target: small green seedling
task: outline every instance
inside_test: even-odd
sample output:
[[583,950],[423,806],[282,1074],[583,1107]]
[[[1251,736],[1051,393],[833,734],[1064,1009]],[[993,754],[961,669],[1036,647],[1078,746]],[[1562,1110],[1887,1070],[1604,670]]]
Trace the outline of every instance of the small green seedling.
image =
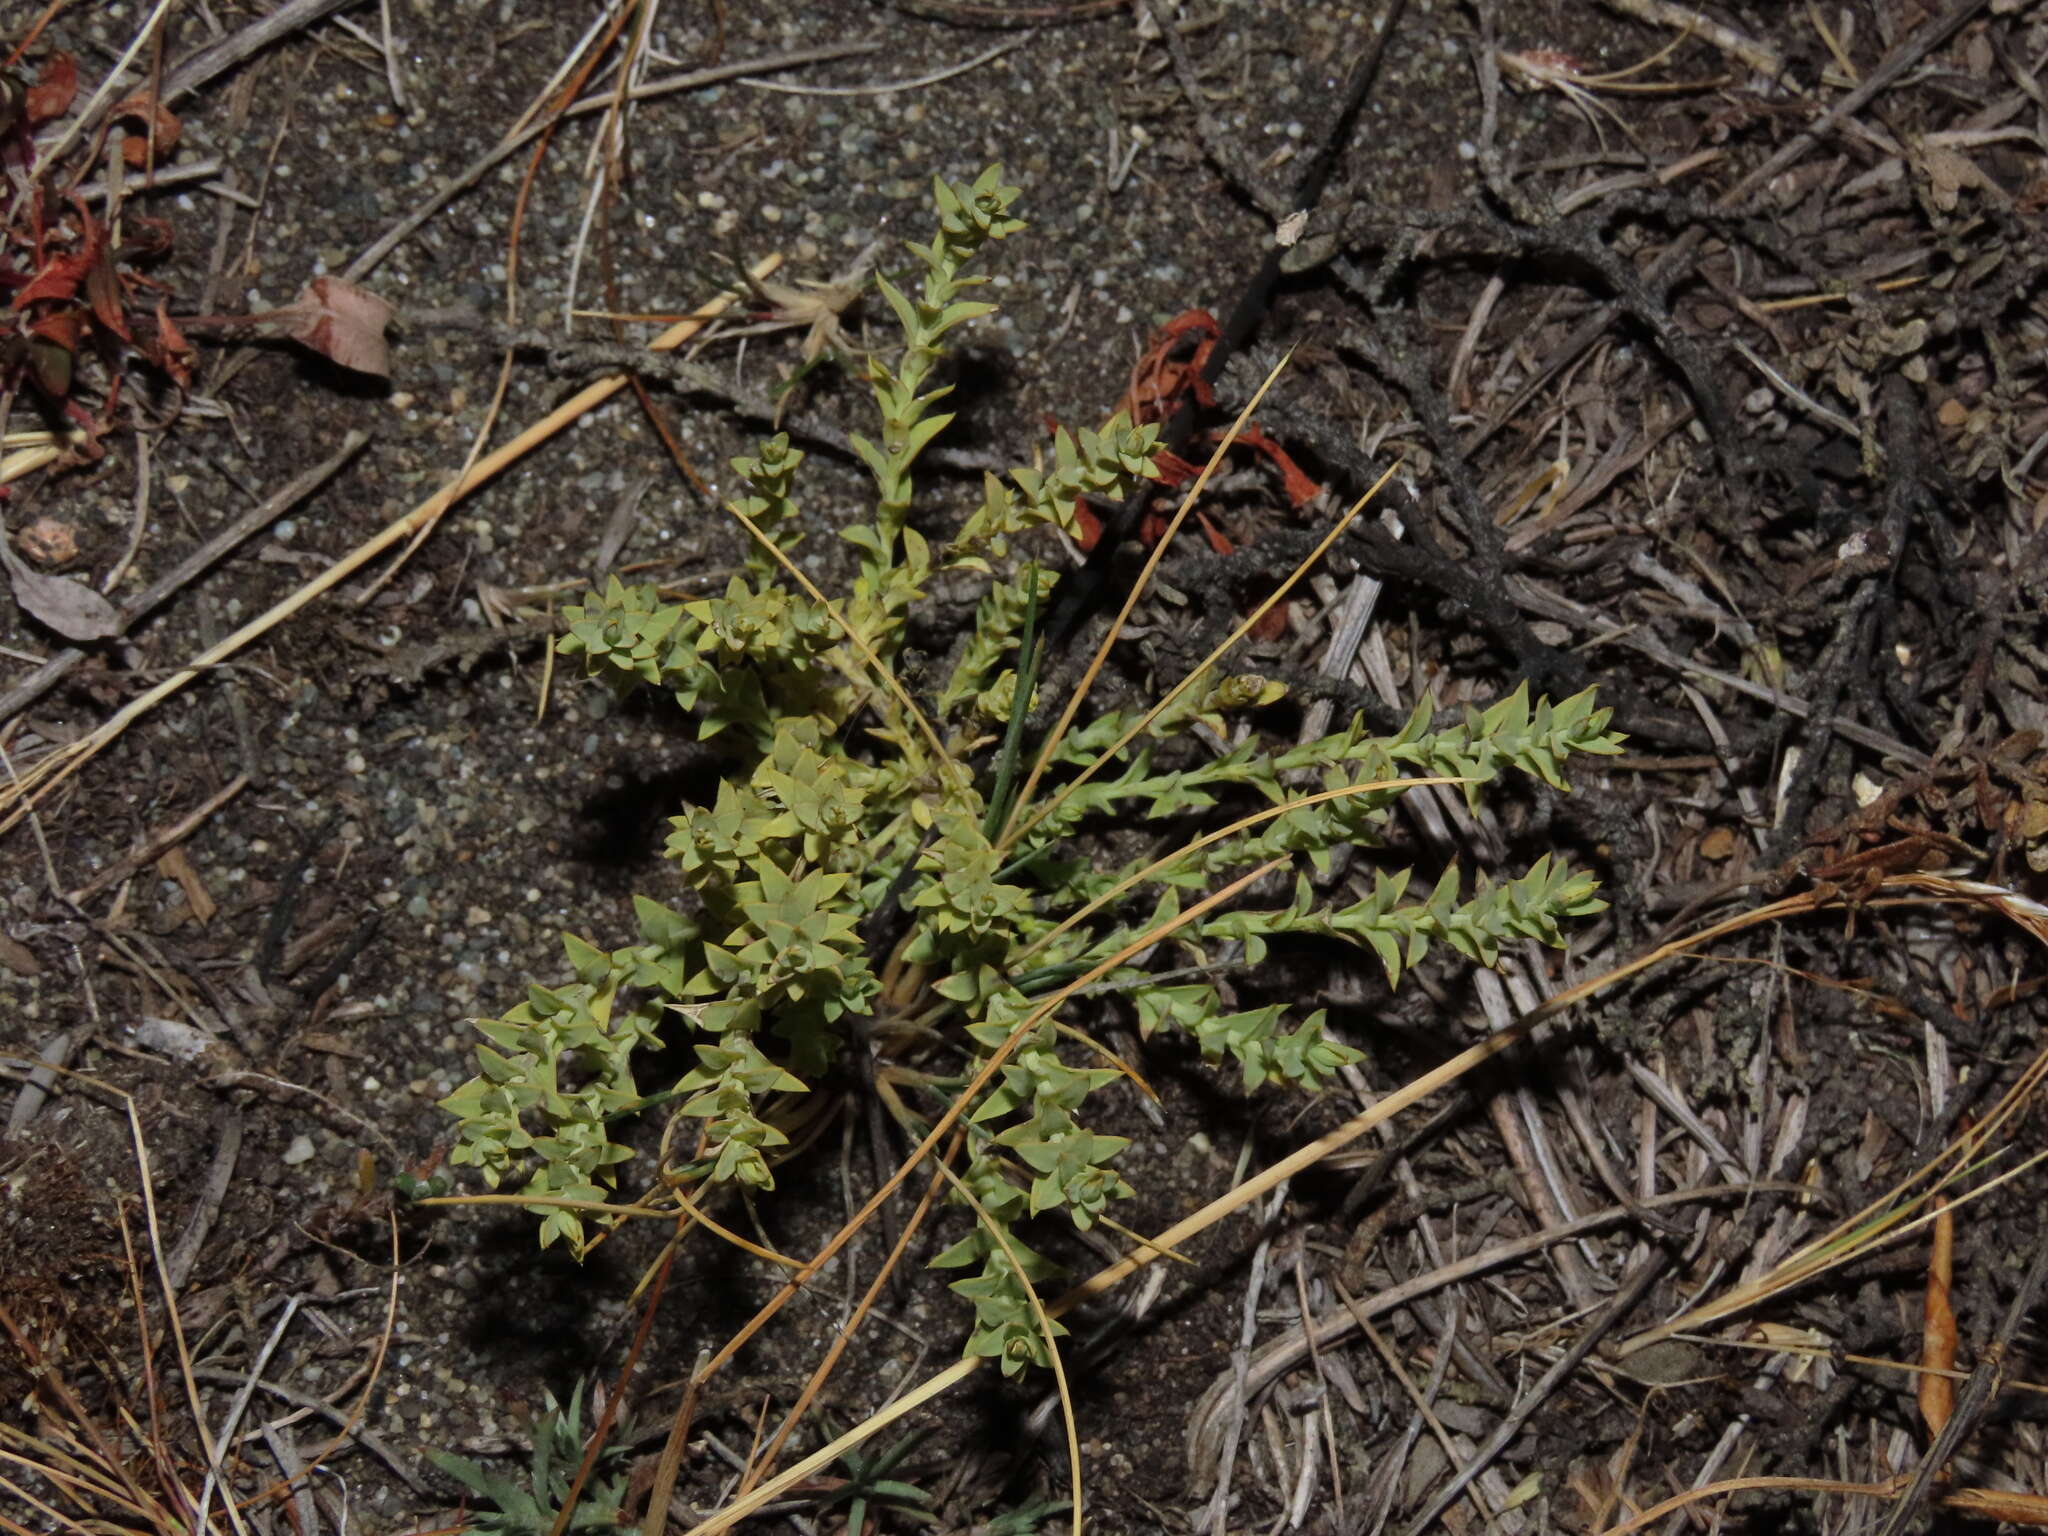
[[[566,1409],[544,1392],[545,1409],[534,1421],[532,1458],[523,1479],[498,1473],[473,1460],[442,1451],[427,1451],[429,1460],[494,1507],[470,1516],[467,1528],[477,1536],[551,1536],[587,1449],[581,1418],[582,1384],[578,1384]],[[616,1528],[628,1485],[625,1475],[619,1471],[609,1476],[594,1476],[584,1487],[563,1529],[572,1533]],[[624,1456],[624,1441],[605,1447],[599,1454],[600,1469]]]
[[938,1517],[930,1506],[929,1496],[915,1485],[892,1476],[926,1435],[924,1430],[903,1436],[893,1446],[872,1456],[849,1450],[839,1459],[846,1472],[843,1478],[830,1479],[818,1502],[821,1511],[843,1505],[846,1509],[845,1536],[864,1536],[870,1507],[887,1509],[921,1522],[936,1523]]

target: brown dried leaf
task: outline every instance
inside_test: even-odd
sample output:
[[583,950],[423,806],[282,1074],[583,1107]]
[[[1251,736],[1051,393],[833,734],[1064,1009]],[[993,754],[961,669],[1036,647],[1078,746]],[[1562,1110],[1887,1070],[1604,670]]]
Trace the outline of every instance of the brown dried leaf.
[[1944,1496],[1942,1502],[1945,1507],[1960,1510],[1983,1519],[2003,1521],[2011,1524],[2034,1527],[2048,1526],[2048,1497],[2023,1492],[1994,1490],[1962,1489]]
[[0,963],[19,976],[32,977],[42,974],[43,967],[33,951],[24,944],[4,933],[0,933]]
[[181,121],[148,91],[126,97],[110,109],[110,119],[115,122],[132,122],[136,124],[123,141],[122,151],[125,162],[133,168],[141,169],[150,161],[152,122],[156,160],[160,163],[169,157],[181,134]]
[[178,883],[194,920],[203,927],[217,913],[217,903],[213,900],[198,871],[191,863],[182,846],[174,846],[157,859],[157,869],[160,874]]
[[7,561],[15,597],[22,609],[39,622],[70,641],[88,642],[119,634],[123,626],[119,610],[103,596],[83,583],[69,578],[38,573],[8,553]]
[[108,250],[102,244],[85,276],[84,291],[95,318],[103,328],[132,345],[134,340],[123,312],[123,292]]
[[15,538],[20,551],[41,566],[59,567],[75,559],[78,554],[76,532],[72,525],[54,517],[44,516],[22,529]]
[[157,334],[153,345],[145,349],[151,361],[163,369],[182,387],[190,387],[196,353],[190,342],[168,314],[166,300],[159,298],[156,314]]
[[395,312],[394,306],[366,290],[332,276],[321,276],[309,283],[293,303],[260,317],[267,323],[279,324],[291,339],[345,367],[384,378],[390,377],[389,348],[383,333]]
[[1932,202],[1943,212],[1954,211],[1962,190],[1966,188],[1994,189],[1992,184],[1967,156],[1952,148],[1923,142],[1918,148],[1917,157],[1922,171],[1928,177]]
[[1951,1295],[1954,1239],[1954,1216],[1947,1199],[1938,1199],[1933,1226],[1924,1309],[1922,1360],[1923,1372],[1919,1379],[1918,1402],[1931,1439],[1939,1435],[1953,1413],[1956,1391],[1953,1378],[1946,1373],[1954,1370],[1958,1336]]
[[25,100],[25,115],[31,128],[39,127],[68,111],[76,94],[77,84],[76,60],[69,53],[58,51],[52,53],[44,65],[36,84],[28,89]]

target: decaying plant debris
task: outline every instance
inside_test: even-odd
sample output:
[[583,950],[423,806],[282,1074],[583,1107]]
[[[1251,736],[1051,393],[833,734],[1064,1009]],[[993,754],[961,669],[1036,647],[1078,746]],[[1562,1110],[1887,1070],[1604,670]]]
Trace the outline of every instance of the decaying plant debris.
[[[2043,603],[2048,15],[2008,0],[1127,3],[517,7],[287,0],[272,9],[58,4],[3,18],[0,675],[1,1186],[0,1513],[17,1529],[401,1531],[626,1517],[644,1530],[770,1529],[1115,1530],[1897,1530],[1939,1512],[2034,1523],[2047,1490],[2030,1313],[2046,1274],[2038,1088],[2048,800]],[[1101,708],[1141,711],[1259,614],[1234,663],[1287,696],[1207,723],[1284,752],[1337,731],[1596,691],[1625,748],[1471,804],[1449,785],[1407,794],[1381,848],[1343,847],[1305,877],[1319,902],[1357,902],[1389,868],[1510,876],[1548,855],[1597,874],[1607,903],[1561,954],[1506,945],[1497,974],[1425,961],[1404,984],[1315,939],[1134,965],[1197,966],[1235,1014],[1321,1009],[1347,1056],[1320,1097],[1240,1090],[1099,978],[1062,1010],[1131,1194],[1085,1231],[1020,1225],[1075,1281],[1040,1288],[1061,1368],[963,1374],[967,1322],[923,1263],[960,1235],[928,1164],[852,1223],[906,1152],[878,1078],[826,1076],[766,1199],[712,1198],[623,1226],[581,1266],[536,1248],[518,1197],[457,1214],[443,1098],[468,1074],[469,1018],[499,1014],[564,930],[628,933],[668,817],[715,808],[736,756],[658,700],[600,698],[550,646],[606,577],[710,610],[749,566],[727,467],[778,428],[806,455],[798,570],[828,594],[850,590],[874,487],[851,437],[873,431],[864,377],[903,345],[869,269],[902,288],[926,188],[1002,161],[1034,226],[987,267],[1001,312],[945,365],[956,425],[926,454],[912,528],[941,547],[998,475],[1143,399],[1193,471],[1246,406],[1266,447],[1225,456],[1161,553],[1180,492],[1025,534],[1008,553],[1100,582],[1042,672],[1034,730],[1053,723],[1142,566],[1155,566],[1092,687]],[[977,583],[934,578],[901,638],[905,690],[935,699],[976,619]],[[1378,499],[1279,602],[1275,587],[1396,464]],[[1163,851],[1142,821],[1100,839],[1104,868]],[[660,1125],[620,1128],[649,1167]]]

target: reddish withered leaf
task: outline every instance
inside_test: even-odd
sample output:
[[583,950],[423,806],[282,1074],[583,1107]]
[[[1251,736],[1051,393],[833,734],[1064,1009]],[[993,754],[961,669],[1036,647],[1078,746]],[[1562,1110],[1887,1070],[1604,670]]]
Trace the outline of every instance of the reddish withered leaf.
[[72,55],[61,51],[53,53],[44,65],[36,84],[27,89],[24,113],[32,129],[63,115],[70,107],[76,95],[77,83],[76,62]]
[[389,348],[383,333],[395,311],[392,305],[364,289],[337,278],[322,275],[308,284],[293,304],[261,317],[267,322],[281,325],[286,335],[344,367],[386,378],[390,375]]
[[124,237],[117,251],[118,259],[128,263],[143,261],[166,254],[172,249],[174,242],[172,227],[167,220],[145,216],[131,209],[124,214]]
[[157,335],[154,346],[149,352],[150,361],[170,375],[182,387],[190,387],[196,351],[168,313],[166,300],[160,297],[156,309]]
[[132,344],[133,338],[123,311],[123,292],[108,249],[101,243],[85,275],[84,289],[95,318],[104,329]]
[[181,133],[181,121],[150,93],[144,92],[125,98],[110,110],[110,121],[129,125],[129,132],[121,148],[127,165],[140,169],[148,163],[153,138],[156,159],[160,163],[168,157],[178,141]]
[[16,295],[13,303],[18,310],[38,301],[55,300],[61,301],[73,298],[92,265],[90,256],[84,253],[54,256]]

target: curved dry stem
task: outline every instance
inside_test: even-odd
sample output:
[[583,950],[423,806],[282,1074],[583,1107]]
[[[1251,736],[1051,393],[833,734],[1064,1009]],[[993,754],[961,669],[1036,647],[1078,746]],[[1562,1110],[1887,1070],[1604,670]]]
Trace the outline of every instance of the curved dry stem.
[[[1928,1205],[2007,1150],[1995,1142],[2048,1079],[2048,1049],[2043,1050],[1979,1122],[1961,1132],[1941,1151],[1873,1201],[1785,1259],[1764,1276],[1615,1346],[1622,1357],[1680,1332],[1696,1330],[1814,1278],[1884,1244],[1906,1236],[1936,1218]],[[1864,905],[1916,904],[1926,901],[1988,905],[2048,945],[2048,908],[2006,888],[1934,874],[1909,873],[1887,877],[1880,890],[1918,894],[1893,895]],[[1958,1204],[1971,1200],[2028,1171],[2048,1155],[2039,1153],[1956,1199]],[[1813,892],[1816,905],[1843,901],[1840,892]]]
[[736,1492],[745,1495],[761,1477],[769,1475],[780,1452],[827,1381],[909,1247],[910,1242],[927,1216],[942,1182],[952,1178],[948,1164],[965,1138],[958,1134],[936,1165],[934,1175],[919,1203],[845,1325],[836,1331],[832,1342],[774,1436],[758,1457],[751,1459]]
[[[84,1508],[94,1501],[110,1507],[142,1527],[152,1526],[170,1536],[178,1524],[159,1498],[141,1485],[124,1455],[110,1445],[59,1369],[44,1357],[4,1306],[0,1304],[0,1324],[49,1400],[44,1402],[39,1436],[0,1422],[0,1463],[16,1465],[35,1475]],[[0,1478],[0,1486],[51,1520],[53,1528],[93,1536],[90,1526],[59,1511],[8,1479]],[[168,1458],[156,1456],[160,1480],[169,1478]],[[24,1528],[9,1521],[3,1529],[28,1535]],[[147,1390],[155,1423],[153,1376]],[[130,1281],[138,1281],[131,1267]]]
[[[1899,1207],[1890,1204],[1903,1191],[1950,1159],[1959,1142],[1829,1233],[1798,1251],[1760,1278],[1665,1323],[1632,1336],[1613,1346],[1618,1359],[1680,1333],[1694,1331],[1758,1304],[1922,1229],[1939,1218],[1942,1208],[1924,1209],[1928,1204],[1941,1201],[1949,1186],[1985,1165],[1985,1159],[1956,1166],[1939,1183]],[[2048,1151],[2040,1152],[1966,1193],[1954,1196],[1949,1211],[1975,1200],[2048,1160]],[[2038,1086],[2040,1068],[2048,1064],[2048,1050],[2029,1069],[2028,1077]]]
[[1252,1354],[1242,1384],[1233,1368],[1224,1372],[1199,1398],[1192,1416],[1187,1459],[1191,1479],[1217,1464],[1217,1411],[1223,1400],[1256,1396],[1319,1351],[1333,1348],[1367,1321],[1391,1314],[1419,1299],[1598,1231],[1640,1220],[1642,1212],[1671,1210],[1709,1202],[1746,1200],[1761,1192],[1805,1193],[1799,1186],[1772,1181],[1701,1186],[1660,1193],[1630,1206],[1614,1205],[1490,1246],[1360,1298],[1349,1298],[1262,1345]]
[[[384,1322],[379,1334],[363,1390],[327,1444],[305,1459],[299,1478],[307,1478],[337,1452],[346,1446],[374,1398],[395,1330],[401,1269],[400,1240],[396,1213],[388,1213],[391,1250],[391,1279]],[[289,1483],[279,1480],[266,1489],[263,1496],[281,1496],[288,1491]]]
[[[1160,1096],[1131,1063],[1086,1032],[1074,1026],[1055,1021],[1055,1030],[1062,1036],[1073,1040],[1092,1053],[1130,1082],[1155,1104],[1162,1102]],[[1098,1214],[1098,1220],[1107,1219]]]
[[1600,1536],[1625,1536],[1654,1523],[1663,1517],[1707,1498],[1749,1491],[1803,1491],[1889,1499],[1894,1497],[1907,1480],[1903,1476],[1880,1485],[1811,1478],[1762,1476],[1730,1479],[1683,1491],[1602,1532]]
[[[13,1052],[0,1052],[0,1059],[46,1069],[86,1089],[120,1101],[130,1132],[151,1258],[189,1412],[208,1466],[218,1469],[223,1463],[222,1449],[209,1427],[162,1240],[150,1155],[135,1099],[123,1090],[76,1070]],[[349,1442],[374,1397],[395,1328],[400,1268],[399,1234],[395,1214],[390,1218],[391,1280],[385,1316],[361,1395],[342,1418],[334,1437],[309,1458],[294,1479],[278,1479],[246,1498],[223,1497],[221,1508],[238,1536],[247,1536],[242,1510],[289,1494],[290,1484],[309,1475]],[[45,1375],[66,1396],[80,1426],[94,1442],[94,1453],[106,1458],[106,1467],[142,1506],[138,1513],[146,1518],[162,1514],[166,1532],[208,1529],[203,1502],[195,1518],[161,1509],[156,1500],[128,1475],[124,1462],[99,1436],[92,1420],[53,1373]],[[153,1430],[147,1437],[130,1419],[131,1430],[153,1447],[157,1444],[155,1375],[147,1367],[155,1354],[144,1335],[144,1356]],[[44,1468],[25,1458],[0,1452],[0,1460],[12,1460],[61,1479],[64,1467]],[[141,1318],[139,1267],[130,1248],[129,1273],[137,1289],[137,1317]],[[0,1318],[19,1347],[27,1342],[1,1309]],[[99,1522],[73,1523],[75,1530],[96,1532]],[[185,1511],[196,1506],[188,1491],[180,1490]],[[88,1470],[88,1464],[66,1457],[73,1471]],[[116,1497],[110,1486],[101,1490],[104,1496]],[[168,1458],[158,1455],[157,1464],[168,1466]],[[120,1225],[127,1242],[125,1218]]]
[[[1076,1285],[1045,1310],[1056,1318],[1093,1296],[1107,1290],[1160,1255],[1169,1252],[1234,1211],[1350,1143],[1402,1109],[1431,1094],[1524,1038],[1540,1019],[1536,1013],[1482,1041],[1378,1103],[1349,1122],[1308,1145],[1166,1230],[1140,1249]],[[724,1530],[901,1415],[892,1413],[856,1426],[832,1444],[689,1531],[686,1536],[709,1536]],[[974,1357],[933,1376],[915,1396],[919,1402],[954,1383],[983,1362]],[[642,1536],[658,1536],[658,1532],[643,1529]]]
[[[612,16],[601,39],[578,62],[570,80],[549,101],[546,121],[533,128],[540,141],[535,147],[516,194],[507,237],[505,290],[507,315],[516,317],[522,236],[533,187],[556,132],[568,115],[568,111],[636,11],[645,13],[647,6],[621,6]],[[616,95],[604,104],[605,119],[597,142],[604,143],[623,103]],[[631,43],[618,68],[622,85],[631,78]],[[513,131],[525,126],[525,117]]]
[[[132,1098],[122,1094],[133,1141],[145,1221],[170,1333],[173,1341],[194,1426],[209,1465],[218,1467],[222,1453],[209,1428],[168,1267],[164,1257],[149,1156],[138,1111]],[[351,1420],[322,1455],[339,1448],[368,1399],[368,1390],[351,1413]],[[245,1532],[238,1508],[232,1499],[223,1505],[237,1533]],[[367,1387],[373,1391],[383,1358],[382,1340]],[[393,1227],[394,1260],[392,1305],[395,1309],[397,1270],[395,1246],[397,1240],[395,1223]],[[205,1510],[202,1506],[196,1524],[203,1530]],[[388,1340],[390,1319],[383,1339]]]

